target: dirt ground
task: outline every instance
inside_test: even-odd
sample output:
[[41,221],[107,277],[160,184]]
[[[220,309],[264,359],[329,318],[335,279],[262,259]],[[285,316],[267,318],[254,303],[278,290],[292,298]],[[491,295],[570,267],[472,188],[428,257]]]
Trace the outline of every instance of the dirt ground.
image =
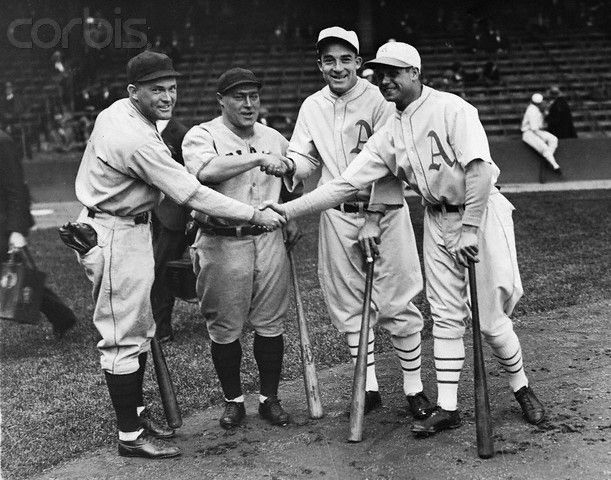
[[[159,479],[366,479],[515,479],[611,479],[611,349],[608,332],[610,300],[593,305],[572,307],[521,319],[516,328],[521,340],[530,382],[547,408],[548,419],[536,428],[524,422],[504,376],[488,351],[486,357],[491,406],[494,420],[495,457],[486,461],[479,459],[476,452],[471,361],[467,361],[459,390],[463,427],[424,439],[415,439],[409,431],[411,420],[402,415],[404,404],[397,360],[388,354],[378,356],[377,366],[384,407],[366,417],[363,442],[355,444],[347,443],[348,419],[344,414],[351,391],[351,366],[344,365],[318,372],[326,417],[316,421],[308,419],[302,381],[287,382],[280,387],[283,404],[293,416],[293,423],[285,428],[271,427],[257,417],[255,394],[247,398],[248,416],[244,426],[232,432],[225,432],[218,425],[220,406],[188,417],[174,442],[183,449],[183,456],[176,459],[154,461],[119,457],[113,446],[86,455],[77,460],[41,474],[37,479],[121,479],[136,478]],[[431,338],[423,344],[423,373],[427,394],[435,399]]]

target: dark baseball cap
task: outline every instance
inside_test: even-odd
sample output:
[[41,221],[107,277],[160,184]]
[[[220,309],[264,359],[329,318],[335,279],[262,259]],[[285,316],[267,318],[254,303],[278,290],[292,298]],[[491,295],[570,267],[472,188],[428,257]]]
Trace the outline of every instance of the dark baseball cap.
[[226,71],[219,77],[217,85],[217,93],[223,94],[232,88],[244,84],[252,84],[260,88],[262,84],[261,83],[252,71],[237,67],[238,68],[233,68]]
[[132,84],[136,82],[145,82],[161,78],[182,76],[181,74],[175,71],[173,65],[172,61],[167,55],[160,53],[147,50],[131,58],[127,64],[127,75],[128,83]]

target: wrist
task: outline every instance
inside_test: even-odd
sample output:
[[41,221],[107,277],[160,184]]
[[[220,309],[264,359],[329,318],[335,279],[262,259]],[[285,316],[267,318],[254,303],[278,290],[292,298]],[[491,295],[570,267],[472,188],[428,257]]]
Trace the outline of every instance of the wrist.
[[466,224],[463,224],[462,227],[462,233],[469,234],[469,233],[476,234],[478,233],[478,226]]

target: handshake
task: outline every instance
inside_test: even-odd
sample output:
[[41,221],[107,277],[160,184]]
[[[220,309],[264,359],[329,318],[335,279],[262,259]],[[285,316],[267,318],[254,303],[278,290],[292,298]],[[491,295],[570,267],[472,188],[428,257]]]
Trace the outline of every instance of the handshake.
[[281,177],[288,174],[289,175],[293,173],[295,169],[295,163],[290,159],[280,155],[268,153],[262,153],[259,158],[259,164],[260,170],[271,176]]
[[260,226],[270,231],[283,227],[287,225],[287,219],[283,205],[269,200],[267,200],[260,205],[255,211],[250,221],[251,224]]

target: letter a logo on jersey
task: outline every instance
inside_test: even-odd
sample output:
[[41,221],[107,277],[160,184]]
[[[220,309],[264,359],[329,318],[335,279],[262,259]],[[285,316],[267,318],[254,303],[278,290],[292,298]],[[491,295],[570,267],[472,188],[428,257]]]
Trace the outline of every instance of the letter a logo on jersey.
[[[369,124],[364,120],[360,120],[356,122],[355,126],[359,128],[359,132],[356,146],[349,153],[356,154],[361,153],[361,145],[366,143],[369,138],[372,134],[372,130]],[[365,132],[364,139],[362,139],[363,129]]]
[[439,170],[442,163],[435,163],[435,157],[442,157],[446,164],[451,168],[456,162],[456,160],[451,161],[446,153],[437,134],[432,130],[428,133],[427,137],[431,139],[430,141],[431,151],[431,163],[429,166],[429,170]]

